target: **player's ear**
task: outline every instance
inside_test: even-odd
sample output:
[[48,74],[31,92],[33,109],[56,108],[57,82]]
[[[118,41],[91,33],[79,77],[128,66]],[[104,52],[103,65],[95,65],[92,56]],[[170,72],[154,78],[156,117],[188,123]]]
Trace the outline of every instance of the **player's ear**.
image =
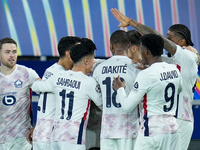
[[128,47],[129,48],[131,48],[131,42],[129,42]]
[[138,49],[139,48],[135,45],[131,47],[131,51],[134,53],[136,53]]
[[70,51],[65,51],[65,56],[67,59],[71,59],[70,55]]
[[150,51],[146,48],[144,50],[144,54],[147,55],[148,55]]
[[146,49],[146,55],[152,55],[151,51],[148,49]]
[[178,41],[178,45],[182,46],[180,47],[187,46],[186,40],[184,39],[182,39]]
[[85,57],[84,60],[84,64],[87,65],[88,65],[89,61],[88,62],[88,57]]
[[114,49],[113,48],[113,44],[111,42],[110,44],[110,50]]
[[114,55],[115,51],[114,48],[114,44],[112,43],[110,43],[110,49],[113,55]]

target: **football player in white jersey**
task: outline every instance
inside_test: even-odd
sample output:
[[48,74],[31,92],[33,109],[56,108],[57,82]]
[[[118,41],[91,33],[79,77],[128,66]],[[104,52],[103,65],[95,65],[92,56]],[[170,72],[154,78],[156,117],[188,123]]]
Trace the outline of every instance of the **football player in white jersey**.
[[[175,63],[179,69],[183,80],[183,89],[181,93],[179,94],[178,99],[177,115],[176,115],[178,119],[177,120],[180,127],[181,137],[181,150],[187,150],[191,137],[193,130],[194,121],[193,117],[192,106],[193,99],[197,76],[198,66],[199,62],[198,61],[198,53],[194,54],[193,51],[191,53],[191,46],[193,46],[193,43],[191,41],[190,32],[188,28],[186,26],[182,25],[178,25],[172,26],[169,30],[167,34],[167,38],[166,38],[162,35],[153,29],[150,28],[132,19],[125,16],[116,9],[111,9],[111,11],[115,18],[121,23],[118,27],[125,27],[129,25],[133,27],[143,34],[143,35],[151,33],[156,34],[162,37],[164,41],[164,47],[172,57],[172,63]],[[183,46],[184,48],[180,47]]]
[[140,62],[142,60],[140,50],[139,52],[140,40],[142,36],[138,31],[134,30],[129,30],[128,32],[127,30],[127,35],[131,43],[131,45],[128,51],[128,57],[134,61],[132,62]]
[[93,76],[99,84],[102,92],[102,97],[103,103],[102,116],[101,137],[100,144],[101,150],[106,150],[110,149],[115,150],[124,150],[122,149],[131,150],[134,148],[135,140],[136,139],[139,125],[138,114],[138,109],[136,108],[128,114],[121,108],[121,104],[116,99],[116,91],[112,88],[113,76],[120,74],[122,80],[126,80],[126,91],[127,95],[130,92],[137,74],[140,70],[136,69],[134,64],[132,62],[127,56],[128,52],[128,48],[130,47],[130,42],[128,37],[125,31],[121,30],[116,30],[118,31],[113,32],[110,38],[110,49],[113,55],[115,55],[98,65],[94,71]]
[[117,100],[119,100],[123,108],[127,113],[130,112],[137,107],[138,103],[142,100],[144,95],[146,94],[146,98],[143,105],[145,111],[144,118],[144,122],[140,124],[140,128],[136,142],[135,147],[136,150],[145,150],[149,149],[158,150],[180,150],[179,144],[180,136],[178,125],[175,117],[174,117],[176,110],[177,105],[177,101],[176,96],[181,92],[182,88],[182,79],[178,69],[174,65],[163,62],[161,56],[163,52],[164,41],[160,36],[153,34],[147,34],[142,37],[140,51],[141,49],[142,58],[145,64],[150,66],[148,68],[141,71],[138,75],[135,81],[133,88],[128,97],[124,90],[125,84],[119,80],[120,76],[116,79],[114,76],[113,88],[117,91]]
[[1,63],[0,70],[0,150],[31,150],[32,146],[26,139],[26,135],[31,125],[30,110],[31,106],[30,93],[30,87],[32,84],[38,77],[37,73],[33,70],[24,66],[16,64],[17,58],[17,43],[13,39],[9,38],[4,38],[0,40],[0,59]]
[[[199,55],[197,50],[192,47],[194,45],[191,39],[191,35],[190,31],[187,26],[186,26],[182,24],[175,24],[170,27],[167,33],[167,38],[172,41],[176,44],[187,49],[183,49],[179,47],[173,56],[168,58],[167,63],[170,59],[170,63],[176,64],[182,76],[183,80],[183,90],[178,96],[178,106],[175,118],[176,117],[180,128],[181,138],[181,150],[187,150],[192,136],[194,125],[194,120],[192,108],[193,99],[197,76],[199,60]],[[196,53],[196,55],[193,54]],[[166,60],[165,57],[164,60]]]
[[[167,38],[172,41],[176,44],[186,49],[192,51],[190,52],[194,52],[197,55],[199,63],[200,63],[200,57],[198,51],[193,47],[194,45],[191,38],[191,34],[189,28],[186,26],[182,24],[175,24],[171,26],[168,30],[167,34]],[[171,56],[170,54],[169,57]]]
[[32,87],[35,92],[52,92],[55,94],[56,106],[56,111],[55,115],[54,128],[52,132],[51,144],[53,150],[68,150],[66,149],[73,150],[85,150],[85,130],[87,125],[90,103],[89,99],[93,100],[98,107],[102,104],[101,98],[101,94],[97,83],[94,78],[86,76],[86,74],[93,71],[94,57],[94,50],[97,48],[91,40],[87,39],[88,41],[87,43],[83,43],[75,45],[71,50],[70,55],[74,63],[72,70],[64,71],[57,73],[53,75],[45,81],[36,81]]
[[[37,121],[33,134],[33,149],[40,150],[51,150],[51,135],[53,127],[53,123],[55,112],[55,107],[56,103],[54,94],[52,93],[46,93],[48,92],[40,94],[40,96],[38,102],[37,117]],[[60,56],[58,62],[47,68],[43,76],[42,81],[46,80],[50,77],[55,73],[71,69],[73,65],[73,61],[71,60],[70,53],[70,48],[76,44],[79,44],[81,40],[79,37],[70,36],[66,36],[66,37],[61,38],[58,44],[58,51]]]

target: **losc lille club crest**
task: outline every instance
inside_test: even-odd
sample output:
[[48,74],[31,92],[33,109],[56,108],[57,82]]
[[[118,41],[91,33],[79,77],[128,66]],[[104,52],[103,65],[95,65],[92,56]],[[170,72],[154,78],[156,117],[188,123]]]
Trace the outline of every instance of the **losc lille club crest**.
[[15,87],[18,88],[22,88],[23,82],[22,81],[18,79],[18,80],[14,82]]

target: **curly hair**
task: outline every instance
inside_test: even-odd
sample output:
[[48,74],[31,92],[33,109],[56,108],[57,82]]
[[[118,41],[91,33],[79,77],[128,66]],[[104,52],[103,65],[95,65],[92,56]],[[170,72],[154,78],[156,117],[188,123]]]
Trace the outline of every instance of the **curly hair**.
[[143,36],[142,35],[141,41],[143,46],[144,46],[150,50],[153,56],[161,56],[163,53],[164,43],[163,39],[159,36],[154,34],[148,34]]

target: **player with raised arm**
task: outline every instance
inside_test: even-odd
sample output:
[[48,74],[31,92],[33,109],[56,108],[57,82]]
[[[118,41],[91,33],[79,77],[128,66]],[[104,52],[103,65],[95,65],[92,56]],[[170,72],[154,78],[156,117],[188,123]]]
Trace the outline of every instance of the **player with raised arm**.
[[[44,92],[46,93],[41,93],[38,102],[37,117],[37,121],[33,134],[33,149],[40,150],[51,150],[51,135],[53,128],[53,124],[55,112],[56,104],[54,93],[50,93]],[[79,44],[82,40],[78,37],[72,36],[67,36],[61,38],[58,44],[58,51],[60,56],[58,62],[53,64],[53,65],[46,69],[42,79],[43,81],[46,80],[54,74],[61,71],[70,70],[73,66],[73,62],[71,59],[70,54],[70,50],[75,44]]]
[[190,31],[187,26],[186,26],[182,24],[175,24],[171,26],[168,30],[167,34],[167,38],[172,41],[176,44],[191,51],[192,52],[193,52],[198,56],[198,60],[200,64],[200,57],[198,51],[193,47],[194,45],[191,39],[191,35]]
[[26,139],[26,135],[28,131],[31,126],[30,109],[31,105],[30,94],[30,87],[32,84],[38,77],[37,73],[33,70],[24,66],[16,64],[17,60],[17,43],[11,38],[4,38],[0,40],[0,59],[1,63],[0,70],[0,150],[31,150],[32,146]]
[[93,76],[96,79],[100,86],[102,93],[103,107],[102,111],[103,115],[102,116],[101,137],[100,144],[101,150],[106,150],[110,149],[115,150],[132,150],[134,146],[137,135],[139,125],[138,116],[138,109],[136,108],[129,113],[124,112],[119,101],[116,100],[116,95],[117,95],[116,91],[112,88],[113,76],[120,74],[122,80],[126,80],[126,90],[127,95],[131,90],[136,76],[140,70],[136,69],[134,64],[132,62],[127,56],[128,52],[128,48],[130,47],[130,42],[128,37],[125,31],[121,30],[116,30],[118,31],[113,32],[110,38],[110,49],[113,55],[115,55],[98,65],[94,71]]
[[[183,81],[183,89],[181,93],[179,94],[178,99],[177,115],[176,115],[178,123],[180,127],[181,139],[181,150],[187,150],[187,149],[189,145],[193,130],[194,122],[192,107],[193,100],[195,87],[197,78],[198,66],[198,59],[197,55],[193,53],[192,48],[193,44],[191,40],[191,37],[189,29],[186,26],[182,25],[174,25],[170,27],[167,34],[167,38],[166,38],[162,35],[156,31],[132,19],[125,16],[116,9],[111,9],[111,11],[114,16],[120,23],[119,27],[125,27],[130,25],[136,29],[141,33],[144,35],[147,34],[152,33],[161,36],[164,41],[164,47],[172,57],[172,63],[176,64],[180,71]],[[183,46],[184,48],[180,47]]]
[[[174,65],[163,62],[161,56],[163,52],[163,47],[164,43],[162,37],[152,34],[142,36],[141,43],[142,44],[140,48],[143,60],[145,64],[150,66],[146,69],[142,70],[138,75],[135,81],[133,88],[128,97],[124,89],[125,84],[119,80],[120,76],[118,76],[117,81],[115,77],[114,78],[113,87],[117,92],[117,100],[119,100],[121,104],[123,109],[128,113],[135,109],[140,101],[143,99],[144,103],[143,106],[145,111],[144,118],[144,122],[141,123],[138,135],[134,149],[139,150],[145,150],[149,149],[158,150],[179,150],[179,142],[180,138],[178,125],[174,116],[176,111],[177,104],[177,100],[176,98],[182,87],[181,86],[182,79],[178,69]],[[145,94],[146,99],[143,98]]]
[[96,48],[95,44],[89,39],[84,39],[88,42],[81,42],[81,44],[76,45],[71,48],[70,56],[74,63],[72,70],[64,71],[57,73],[53,75],[45,81],[36,81],[32,87],[35,92],[52,92],[55,94],[56,106],[56,111],[55,115],[54,128],[52,134],[52,140],[51,144],[53,150],[67,150],[65,149],[72,150],[85,150],[85,131],[87,124],[90,103],[89,99],[93,100],[97,106],[101,106],[101,94],[99,90],[97,82],[91,77],[86,76],[86,74],[93,71],[94,57],[94,51]]

